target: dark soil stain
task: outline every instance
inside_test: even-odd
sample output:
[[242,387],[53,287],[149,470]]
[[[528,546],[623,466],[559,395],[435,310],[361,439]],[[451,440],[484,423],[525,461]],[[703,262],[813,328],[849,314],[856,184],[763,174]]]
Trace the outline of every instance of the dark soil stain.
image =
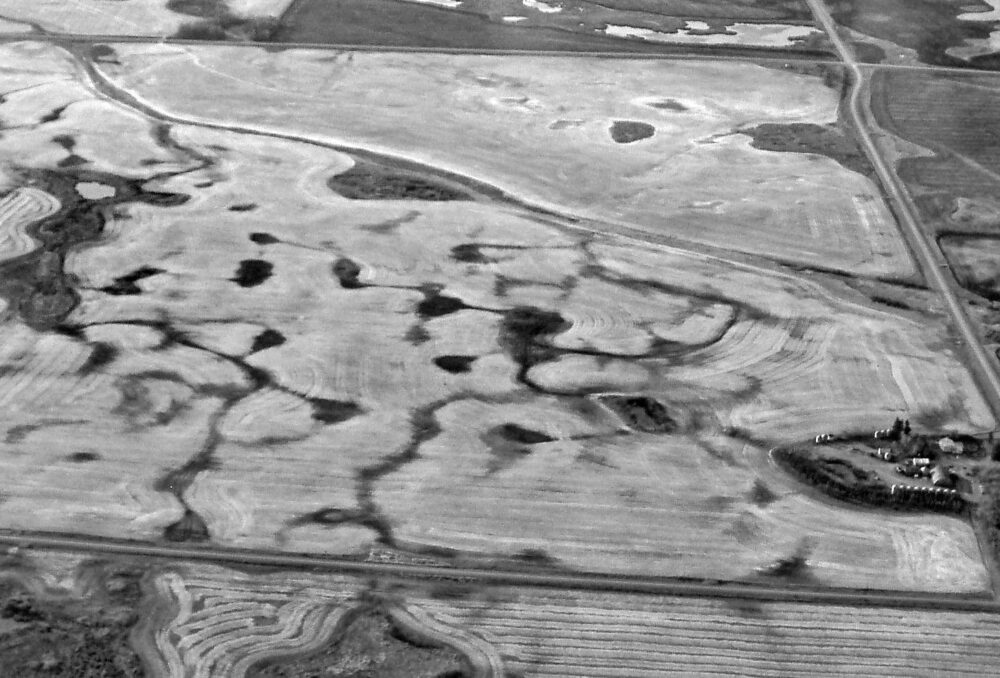
[[656,109],[667,110],[675,112],[684,112],[690,110],[678,101],[671,99],[666,99],[659,101],[653,102],[646,104],[649,106]]
[[82,463],[94,461],[100,458],[98,454],[91,452],[75,452],[68,456],[68,460],[78,463]]
[[52,138],[52,141],[63,148],[68,152],[72,152],[75,147],[76,142],[74,136],[66,134],[61,134]]
[[478,356],[454,355],[442,355],[434,358],[433,363],[438,367],[452,374],[465,373],[471,372],[471,367]]
[[431,339],[431,336],[422,323],[417,323],[409,327],[403,338],[412,345],[417,346],[427,342]]
[[506,441],[530,445],[548,442],[552,442],[556,439],[546,434],[522,427],[516,424],[510,423],[506,423],[490,430],[494,433]]
[[482,254],[480,245],[472,243],[455,245],[451,250],[451,257],[453,260],[465,263],[471,263],[482,264],[491,263],[496,260],[487,257]]
[[399,200],[450,201],[471,200],[471,196],[466,192],[441,180],[429,178],[418,173],[394,168],[367,160],[356,160],[356,164],[345,172],[332,176],[327,183],[330,189],[346,198],[356,200]]
[[631,143],[652,137],[655,132],[655,127],[648,123],[636,121],[624,121],[620,120],[613,122],[609,130],[610,135],[615,142],[621,144],[626,144]]
[[119,352],[117,348],[111,344],[104,342],[96,342],[91,344],[91,352],[84,364],[78,369],[78,373],[82,376],[88,375],[113,362],[117,357]]
[[229,211],[236,212],[246,212],[255,210],[259,206],[255,203],[241,203],[239,204],[234,204],[227,208]]
[[313,409],[312,417],[315,420],[328,425],[340,423],[358,415],[362,413],[362,408],[354,402],[333,400],[318,398],[310,398],[309,401]]
[[89,161],[85,158],[74,153],[72,153],[58,162],[57,165],[60,168],[72,168],[87,164]]
[[434,318],[446,315],[468,308],[468,306],[460,299],[453,297],[442,295],[436,291],[426,291],[425,298],[417,304],[416,311],[417,315],[422,319]]
[[500,332],[499,342],[508,352],[512,359],[520,365],[519,378],[522,382],[527,372],[532,366],[558,356],[558,351],[539,342],[541,337],[555,334],[566,329],[570,325],[557,313],[527,306],[521,306],[508,310],[503,314]]
[[677,422],[671,418],[663,404],[653,398],[645,396],[603,396],[599,399],[616,413],[620,418],[633,428],[650,433],[669,433],[677,430]]
[[362,283],[358,279],[361,272],[360,266],[350,259],[344,258],[339,258],[332,266],[333,275],[338,278],[342,288],[349,289],[358,289],[366,286]]
[[748,494],[748,498],[751,502],[760,507],[765,507],[777,500],[779,497],[768,487],[765,482],[758,477]]
[[281,333],[275,330],[268,328],[255,337],[250,352],[251,354],[271,348],[280,346],[286,342],[285,336]]
[[45,124],[57,121],[60,119],[69,106],[69,104],[62,106],[54,109],[38,119],[39,124]]
[[418,218],[421,213],[415,210],[411,210],[401,217],[386,220],[382,222],[360,226],[363,230],[382,235],[386,235],[394,233],[403,225],[412,222]]
[[189,507],[185,506],[185,512],[183,517],[178,521],[168,526],[164,531],[164,538],[169,541],[176,542],[204,542],[210,540],[210,536],[207,526],[202,518]]
[[487,465],[487,475],[491,474],[510,468],[519,460],[531,454],[531,446],[547,442],[551,442],[555,439],[545,434],[510,423],[506,423],[494,427],[482,434],[481,439],[488,447],[492,457]]
[[146,266],[140,268],[124,276],[117,277],[111,285],[100,288],[102,292],[112,295],[138,295],[143,292],[135,283],[139,280],[157,275],[166,272],[162,269]]
[[238,269],[235,275],[231,280],[240,286],[245,288],[254,287],[262,284],[271,277],[273,270],[273,264],[265,260],[259,259],[247,259],[241,261]]
[[270,234],[262,232],[254,232],[249,237],[250,240],[256,244],[261,245],[269,245],[281,243],[281,240]]
[[96,62],[104,63],[119,64],[117,52],[109,45],[105,44],[95,44],[90,50],[90,58]]

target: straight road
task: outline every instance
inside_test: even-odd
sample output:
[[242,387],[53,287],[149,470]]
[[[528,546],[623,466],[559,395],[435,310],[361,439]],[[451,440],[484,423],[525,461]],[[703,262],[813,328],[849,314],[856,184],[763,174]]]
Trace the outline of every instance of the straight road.
[[[38,32],[0,34],[0,43],[19,42],[26,40],[74,44],[119,43],[164,44],[199,47],[213,46],[255,48],[273,50],[302,50],[346,52],[403,53],[458,55],[587,58],[598,58],[622,60],[692,60],[748,62],[778,66],[799,63],[840,66],[844,64],[843,60],[830,58],[827,54],[789,51],[782,54],[780,49],[733,46],[726,49],[735,53],[722,53],[718,45],[687,44],[674,46],[664,44],[664,52],[530,50],[464,48],[315,43],[176,39],[167,36],[115,34],[89,34]],[[994,75],[1000,78],[1000,71],[919,64],[886,63],[882,64],[864,64],[865,68],[985,76]]]
[[480,585],[567,589],[605,592],[823,605],[875,607],[1000,614],[1000,602],[991,597],[945,593],[790,586],[779,578],[773,585],[762,579],[754,581],[694,581],[656,577],[627,576],[580,572],[498,570],[474,567],[441,567],[413,564],[370,562],[335,556],[286,554],[278,552],[234,549],[214,546],[163,545],[93,537],[61,536],[38,532],[0,533],[0,546],[86,552],[107,555],[207,562],[234,567],[257,567],[325,572],[402,580],[448,581]]
[[995,358],[982,345],[978,332],[970,320],[957,293],[951,271],[941,252],[924,231],[917,216],[918,212],[905,187],[883,158],[870,132],[867,103],[863,101],[863,94],[868,91],[868,68],[863,69],[841,36],[823,0],[806,0],[819,24],[828,35],[837,52],[850,71],[850,91],[847,102],[847,108],[853,125],[868,157],[873,166],[882,185],[892,202],[903,234],[915,255],[929,284],[940,294],[964,343],[964,347],[971,362],[970,366],[983,394],[995,416],[1000,420],[1000,378],[997,373]]

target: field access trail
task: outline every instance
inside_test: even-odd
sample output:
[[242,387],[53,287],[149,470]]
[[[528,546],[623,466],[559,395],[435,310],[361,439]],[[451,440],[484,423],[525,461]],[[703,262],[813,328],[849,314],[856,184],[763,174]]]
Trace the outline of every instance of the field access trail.
[[943,254],[929,239],[918,221],[916,208],[901,181],[882,156],[870,132],[870,115],[863,94],[869,91],[870,68],[863,68],[839,33],[837,26],[823,0],[806,0],[819,24],[827,34],[841,59],[850,71],[850,88],[846,103],[853,127],[892,204],[903,234],[915,256],[929,283],[941,296],[963,341],[965,352],[970,359],[969,365],[995,417],[1000,421],[1000,378],[997,373],[995,360],[980,342],[979,336],[963,307],[955,288],[955,283]]

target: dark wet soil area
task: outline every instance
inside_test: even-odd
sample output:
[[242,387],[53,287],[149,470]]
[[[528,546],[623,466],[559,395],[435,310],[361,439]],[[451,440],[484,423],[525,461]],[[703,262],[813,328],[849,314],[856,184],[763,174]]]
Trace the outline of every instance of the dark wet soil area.
[[141,660],[129,644],[129,632],[138,619],[137,611],[142,595],[139,582],[142,573],[126,568],[93,565],[87,578],[86,596],[38,596],[15,580],[0,581],[0,621],[5,629],[0,634],[1,674],[13,678],[80,678],[84,677],[131,678],[145,675]]
[[301,678],[307,676],[321,676],[349,678],[377,677],[382,678],[473,678],[472,667],[462,655],[453,649],[416,635],[394,623],[385,611],[376,606],[364,606],[347,612],[337,625],[329,642],[318,651],[266,660],[252,666],[246,673],[247,678]]
[[461,299],[440,294],[436,290],[425,292],[425,299],[421,300],[417,305],[416,310],[418,317],[424,320],[451,314],[458,311],[469,308]]
[[499,341],[501,346],[505,347],[513,359],[520,364],[525,372],[532,366],[554,357],[557,353],[553,348],[538,341],[543,337],[553,335],[565,330],[569,325],[562,316],[557,313],[533,307],[524,306],[513,308],[503,314]]
[[280,239],[270,234],[262,232],[254,232],[248,237],[253,243],[264,246],[281,243]]
[[348,199],[361,200],[402,200],[451,201],[471,200],[471,195],[457,187],[435,178],[365,160],[357,160],[355,165],[345,172],[330,177],[327,184],[331,190]]
[[655,133],[655,127],[648,123],[636,121],[619,120],[613,122],[609,129],[609,133],[614,142],[621,144],[628,144],[652,137]]
[[646,104],[652,108],[663,110],[667,110],[675,112],[684,112],[688,110],[688,108],[678,101],[671,99],[666,99]]
[[[187,195],[146,190],[142,187],[148,180],[136,180],[88,170],[70,170],[62,171],[22,169],[18,172],[21,184],[37,187],[57,197],[62,206],[57,213],[30,226],[27,233],[41,243],[36,250],[0,264],[0,294],[29,326],[37,330],[53,329],[75,308],[79,298],[72,281],[63,271],[64,256],[74,247],[99,239],[107,219],[118,205],[136,202],[164,206],[181,205],[189,199]],[[115,196],[96,200],[83,199],[74,188],[80,182],[96,182],[115,188]]]
[[506,423],[490,430],[489,434],[498,437],[503,440],[509,442],[528,445],[538,444],[548,442],[553,442],[555,438],[543,433],[534,430],[528,429],[516,424],[510,423]]
[[285,336],[281,333],[270,328],[263,331],[255,337],[249,353],[254,353],[283,345],[286,340]]
[[554,438],[544,433],[530,429],[511,423],[506,423],[492,428],[482,434],[481,439],[487,446],[491,455],[490,459],[487,464],[487,474],[493,474],[511,467],[520,460],[532,454],[532,446],[554,441]]
[[599,399],[632,428],[649,433],[672,433],[678,429],[678,423],[670,415],[664,405],[654,398],[646,396],[603,396]]
[[164,531],[164,539],[173,542],[191,542],[196,543],[209,541],[210,535],[206,524],[202,517],[186,506],[184,516],[178,521],[168,526]]
[[113,345],[103,342],[94,342],[90,344],[91,351],[87,359],[78,371],[78,375],[85,376],[91,374],[112,363],[118,357],[118,349]]
[[442,355],[434,358],[433,363],[438,367],[452,374],[466,373],[471,372],[472,366],[478,356],[458,355]]
[[262,284],[271,277],[274,268],[272,263],[261,259],[247,259],[241,261],[237,270],[234,276],[231,280],[240,286],[246,288],[258,286]]
[[312,416],[314,420],[318,421],[324,424],[335,424],[340,423],[359,415],[363,412],[362,408],[357,404],[353,402],[318,398],[310,398],[309,401],[313,410]]
[[332,273],[339,281],[342,288],[349,289],[358,289],[366,286],[358,280],[361,270],[360,266],[349,258],[339,258],[332,266]]
[[819,125],[807,123],[780,124],[774,123],[766,123],[755,127],[741,129],[740,132],[751,137],[753,147],[766,151],[808,153],[826,156],[836,161],[846,168],[869,177],[874,177],[874,172],[867,158],[852,136],[848,134],[837,125]]
[[102,292],[112,295],[138,295],[143,292],[135,283],[140,280],[166,272],[162,269],[148,266],[144,266],[124,276],[116,278],[111,285],[100,288]]
[[453,260],[465,263],[486,264],[495,261],[482,253],[480,244],[468,243],[454,246],[451,251],[450,255]]

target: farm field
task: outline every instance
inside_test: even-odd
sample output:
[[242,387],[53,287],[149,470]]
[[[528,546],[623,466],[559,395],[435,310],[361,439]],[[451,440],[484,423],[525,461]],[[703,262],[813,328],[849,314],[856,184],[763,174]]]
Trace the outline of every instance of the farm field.
[[65,2],[61,0],[33,0],[29,2],[14,0],[0,0],[0,18],[26,30],[33,24],[47,31],[99,35],[134,35],[167,36],[175,34],[182,24],[191,22],[201,15],[222,11],[226,6],[234,14],[242,16],[278,17],[292,0],[123,0],[95,0],[83,2]]
[[996,237],[956,236],[940,238],[941,245],[959,282],[964,287],[989,300],[994,301],[1000,300],[1000,241]]
[[719,675],[766,676],[810,675],[821,676],[897,676],[901,670],[912,676],[978,675],[991,671],[996,661],[997,617],[990,615],[951,614],[799,604],[709,601],[695,598],[645,597],[545,590],[519,591],[505,589],[464,596],[430,598],[414,596],[407,601],[444,623],[465,628],[489,641],[502,656],[509,671],[522,676],[712,676]]
[[[20,565],[19,581],[46,582],[47,602],[30,585],[18,603],[60,620],[58,605],[84,607],[87,602],[74,582],[96,580],[88,592],[125,577],[143,582],[141,591],[133,585],[117,595],[115,603],[143,613],[126,617],[132,642],[118,651],[140,657],[155,675],[231,677],[287,675],[318,660],[330,668],[362,665],[392,675],[393,663],[405,660],[412,678],[430,678],[450,669],[458,675],[574,676],[584,678],[619,676],[708,675],[784,676],[789,674],[897,676],[901,666],[912,676],[968,676],[988,674],[997,659],[998,616],[991,614],[767,602],[603,593],[542,588],[522,589],[499,587],[474,590],[460,584],[403,585],[389,582],[366,582],[341,576],[287,573],[245,573],[217,566],[181,564],[144,569],[141,565],[48,562],[57,555],[44,555],[44,564]],[[124,638],[120,634],[106,636],[103,647]],[[21,621],[22,633],[39,623]],[[395,629],[387,638],[380,626]]]
[[980,325],[983,338],[993,351],[1000,349],[1000,313],[996,310],[995,268],[990,255],[996,253],[996,239],[1000,233],[1000,203],[997,199],[1000,175],[996,170],[1000,157],[999,130],[992,112],[1000,102],[1000,81],[991,74],[878,72],[872,77],[872,107],[878,125],[908,146],[897,159],[897,171],[913,198],[924,226],[936,237],[958,283],[969,291],[967,305],[970,314]]
[[1000,144],[997,140],[998,126],[992,112],[1000,102],[1000,80],[993,76],[981,74],[933,74],[911,72],[881,71],[872,76],[872,107],[879,125],[887,131],[927,151],[915,151],[898,161],[898,171],[921,211],[922,220],[932,231],[943,232],[994,234],[1000,232],[1000,207],[995,198],[1000,179],[996,169],[1000,156]]
[[[474,178],[516,196],[525,203],[580,218],[637,229],[671,243],[697,243],[769,256],[778,260],[878,277],[910,281],[915,271],[894,222],[872,180],[816,153],[780,153],[755,149],[750,134],[740,133],[762,124],[823,126],[836,122],[838,90],[825,86],[823,78],[742,63],[645,61],[640,70],[629,61],[569,58],[356,54],[346,58],[293,50],[234,58],[230,47],[192,48],[121,45],[115,47],[121,65],[100,65],[115,84],[175,116],[274,129],[382,152]],[[274,101],[248,110],[235,119],[229,100]],[[183,80],[184,96],[172,94]]]
[[544,2],[537,0],[352,0],[299,0],[290,6],[274,39],[280,42],[297,42],[405,47],[579,51],[659,51],[656,43],[680,45],[695,44],[770,48],[775,50],[822,49],[826,44],[821,32],[813,27],[811,15],[804,2],[689,2],[685,0],[665,2],[608,1],[598,4],[576,0]]
[[862,48],[858,51],[873,61],[918,61],[930,65],[995,69],[998,64],[995,53],[1000,49],[996,36],[1000,33],[1000,17],[995,0],[977,0],[971,3],[960,0],[826,0],[826,4],[836,22],[852,31],[852,37],[859,42],[874,46],[874,50]]
[[[456,165],[401,164],[356,136],[334,149],[290,126],[286,138],[253,132],[254,117],[168,124],[92,94],[60,50],[27,43],[3,47],[8,63],[33,63],[3,103],[6,194],[0,206],[9,258],[1,292],[8,303],[0,392],[12,421],[0,446],[5,499],[2,526],[308,552],[363,554],[377,542],[466,563],[543,554],[562,567],[677,576],[738,577],[789,555],[807,537],[816,537],[812,575],[823,584],[954,591],[980,591],[988,582],[971,528],[954,518],[862,514],[814,501],[768,468],[767,446],[810,437],[818,430],[879,426],[896,416],[976,430],[992,427],[990,415],[932,311],[905,311],[873,301],[832,276],[793,274],[762,258],[701,253],[656,242],[624,244],[533,208],[490,174],[461,175]],[[753,68],[773,88],[812,82],[792,74]],[[819,156],[808,162],[867,186],[865,178]],[[667,174],[656,185],[676,193],[690,188]],[[763,502],[751,491],[759,478],[776,494]],[[747,150],[781,164],[792,153]]]

